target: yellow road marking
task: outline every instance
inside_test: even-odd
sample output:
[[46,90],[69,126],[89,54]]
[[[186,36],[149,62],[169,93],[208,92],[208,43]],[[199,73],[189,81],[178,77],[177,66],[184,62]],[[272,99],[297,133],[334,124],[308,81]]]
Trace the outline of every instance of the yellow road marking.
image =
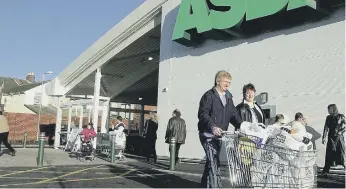
[[79,179],[75,179],[65,180],[61,182],[71,182],[86,181],[101,180],[112,179],[116,178],[123,177],[137,170],[135,169],[131,169],[133,170],[130,170],[124,173],[117,176],[108,177],[96,178]]
[[[82,178],[69,179],[61,181],[54,181],[50,183],[63,182],[69,182],[84,181],[101,180],[112,179],[122,177],[126,178],[133,177],[143,177],[141,176],[142,175],[148,177],[158,176],[167,175],[162,173],[155,174],[151,174],[141,173],[141,175],[135,175],[130,176],[126,176],[137,170],[130,170],[126,172],[116,176],[108,177],[96,178],[92,178],[88,179]],[[34,180],[47,179],[51,179],[49,178],[43,178],[25,177],[19,177],[13,176],[15,177],[4,177],[1,179],[10,179],[27,180]],[[26,183],[29,184],[33,184],[31,183]]]
[[18,174],[22,173],[26,173],[31,172],[38,170],[49,168],[50,167],[40,167],[42,168],[28,169],[30,170],[17,171],[15,172],[2,175],[0,175],[0,178],[4,177]]
[[[55,174],[53,173],[65,174],[70,172],[68,171],[33,171],[31,172],[38,173],[50,173]],[[106,172],[95,172],[92,174],[101,175],[113,175],[116,173]],[[13,171],[0,170],[1,173],[1,171],[4,172],[10,172],[15,173],[13,172],[17,172],[19,171],[15,171],[11,170]]]
[[61,178],[71,175],[79,173],[85,171],[92,169],[96,169],[95,168],[103,166],[104,165],[99,165],[101,166],[91,167],[87,168],[76,171],[69,173],[63,175],[48,179],[43,180],[36,183],[37,184],[47,183],[48,182]]
[[48,178],[39,178],[35,177],[37,178],[33,177],[19,177],[13,176],[15,177],[4,177],[0,179],[11,179],[26,180],[35,180],[46,179],[50,179]]
[[[21,185],[35,185],[42,184],[47,182],[52,183],[60,183],[71,182],[86,181],[103,180],[112,179],[116,178],[123,177],[133,172],[137,171],[137,169],[132,169],[128,171],[119,175],[110,177],[95,178],[85,179],[73,179],[61,181],[55,181],[49,182],[52,180],[54,180],[58,178],[58,177],[53,178],[49,179],[43,180],[46,182],[40,181],[40,182],[22,183],[10,184],[0,185],[2,187],[14,186]],[[79,170],[82,171],[84,170]],[[48,181],[46,180],[50,180]]]

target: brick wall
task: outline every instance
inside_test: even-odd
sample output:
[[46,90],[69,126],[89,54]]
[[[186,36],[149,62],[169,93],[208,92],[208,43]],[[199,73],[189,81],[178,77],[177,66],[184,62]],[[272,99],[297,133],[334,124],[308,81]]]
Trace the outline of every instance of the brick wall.
[[[12,113],[8,112],[4,114],[8,120],[10,130],[9,133],[9,141],[16,141],[23,140],[24,132],[28,133],[27,141],[36,141],[37,131],[37,118],[38,118],[37,114]],[[55,127],[56,120],[54,115],[41,115],[40,124],[45,127]],[[131,125],[130,130],[139,130],[140,124],[140,114],[133,114],[133,120],[131,121]],[[155,110],[156,107],[149,106],[145,106],[145,110]],[[73,116],[72,120],[77,126],[79,123],[79,118],[74,118]],[[88,117],[83,117],[83,125],[86,125],[88,122]],[[63,117],[62,124],[67,124],[68,117]],[[101,125],[101,117],[98,118],[99,125]],[[124,122],[128,127],[128,120],[124,120]],[[114,124],[115,124],[115,120],[109,120]],[[145,119],[148,119],[148,115],[145,115]]]
[[[35,114],[12,113],[11,113],[5,113],[6,118],[7,117],[9,125],[9,140],[12,141],[19,140],[23,140],[24,135],[24,131],[28,133],[28,141],[32,141],[36,140],[37,130],[37,121],[38,116]],[[41,117],[40,124],[45,125],[50,125],[54,124],[55,127],[55,116],[51,115],[41,115]]]

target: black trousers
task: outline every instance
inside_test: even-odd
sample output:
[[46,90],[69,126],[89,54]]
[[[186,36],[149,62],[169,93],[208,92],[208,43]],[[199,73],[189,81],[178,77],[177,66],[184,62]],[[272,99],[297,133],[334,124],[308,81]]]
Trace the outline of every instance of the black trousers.
[[[327,146],[326,147],[325,164],[323,169],[323,173],[329,173],[331,167],[334,166],[339,165],[343,165],[345,168],[344,151],[344,143],[340,140],[345,140],[342,138],[343,139],[339,140],[328,138]],[[333,149],[334,145],[335,142],[335,150]]]
[[[176,145],[175,158],[175,163],[177,163],[179,159],[179,152],[181,144],[177,143]],[[169,146],[169,152],[171,152],[171,146]]]
[[204,170],[203,175],[201,181],[201,187],[204,188],[221,188],[221,182],[220,165],[220,161],[219,157],[221,149],[222,144],[221,140],[210,138],[205,137],[203,134],[200,134],[200,141],[204,149],[206,156],[206,161]]
[[5,146],[7,148],[11,151],[9,152],[14,152],[14,150],[10,144],[9,145],[8,140],[9,132],[3,132],[5,133],[0,133],[0,151],[1,149],[1,144],[3,143]]
[[157,160],[156,147],[156,139],[146,139],[147,146],[146,151],[146,153],[147,151],[146,156],[148,162],[149,160],[153,155],[155,161]]

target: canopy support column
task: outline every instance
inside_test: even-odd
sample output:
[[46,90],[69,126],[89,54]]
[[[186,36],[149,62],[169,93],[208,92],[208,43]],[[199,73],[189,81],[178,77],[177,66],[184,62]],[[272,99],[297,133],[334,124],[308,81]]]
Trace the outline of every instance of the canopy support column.
[[[97,68],[95,75],[94,90],[93,107],[92,121],[94,125],[94,129],[97,134],[98,126],[98,120],[99,104],[99,100],[101,85],[101,77],[102,77],[101,73],[101,69],[99,68]],[[93,144],[94,149],[96,149],[96,137]]]
[[103,101],[102,113],[101,128],[101,133],[107,133],[109,126],[108,120],[109,114],[109,101],[105,101],[104,103]]
[[54,147],[55,149],[59,149],[60,145],[60,134],[61,130],[62,114],[62,110],[60,106],[60,97],[57,97],[58,101],[57,103],[56,122],[55,135],[54,139],[55,137],[54,143]]

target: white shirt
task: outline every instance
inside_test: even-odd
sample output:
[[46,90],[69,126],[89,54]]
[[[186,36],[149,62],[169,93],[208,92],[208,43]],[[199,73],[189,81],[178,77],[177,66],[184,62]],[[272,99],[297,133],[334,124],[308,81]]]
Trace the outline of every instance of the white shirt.
[[264,122],[264,117],[260,108],[256,105],[256,101],[253,102],[253,104],[250,103],[245,100],[244,99],[244,104],[248,104],[250,106],[250,110],[252,115],[252,123],[253,123],[257,124],[258,122],[257,116],[254,110],[253,109],[253,108],[257,108],[255,109],[261,114],[263,122]]
[[121,122],[114,127],[117,128],[117,130],[115,131],[119,132],[123,132],[124,130],[125,124],[122,122]]

